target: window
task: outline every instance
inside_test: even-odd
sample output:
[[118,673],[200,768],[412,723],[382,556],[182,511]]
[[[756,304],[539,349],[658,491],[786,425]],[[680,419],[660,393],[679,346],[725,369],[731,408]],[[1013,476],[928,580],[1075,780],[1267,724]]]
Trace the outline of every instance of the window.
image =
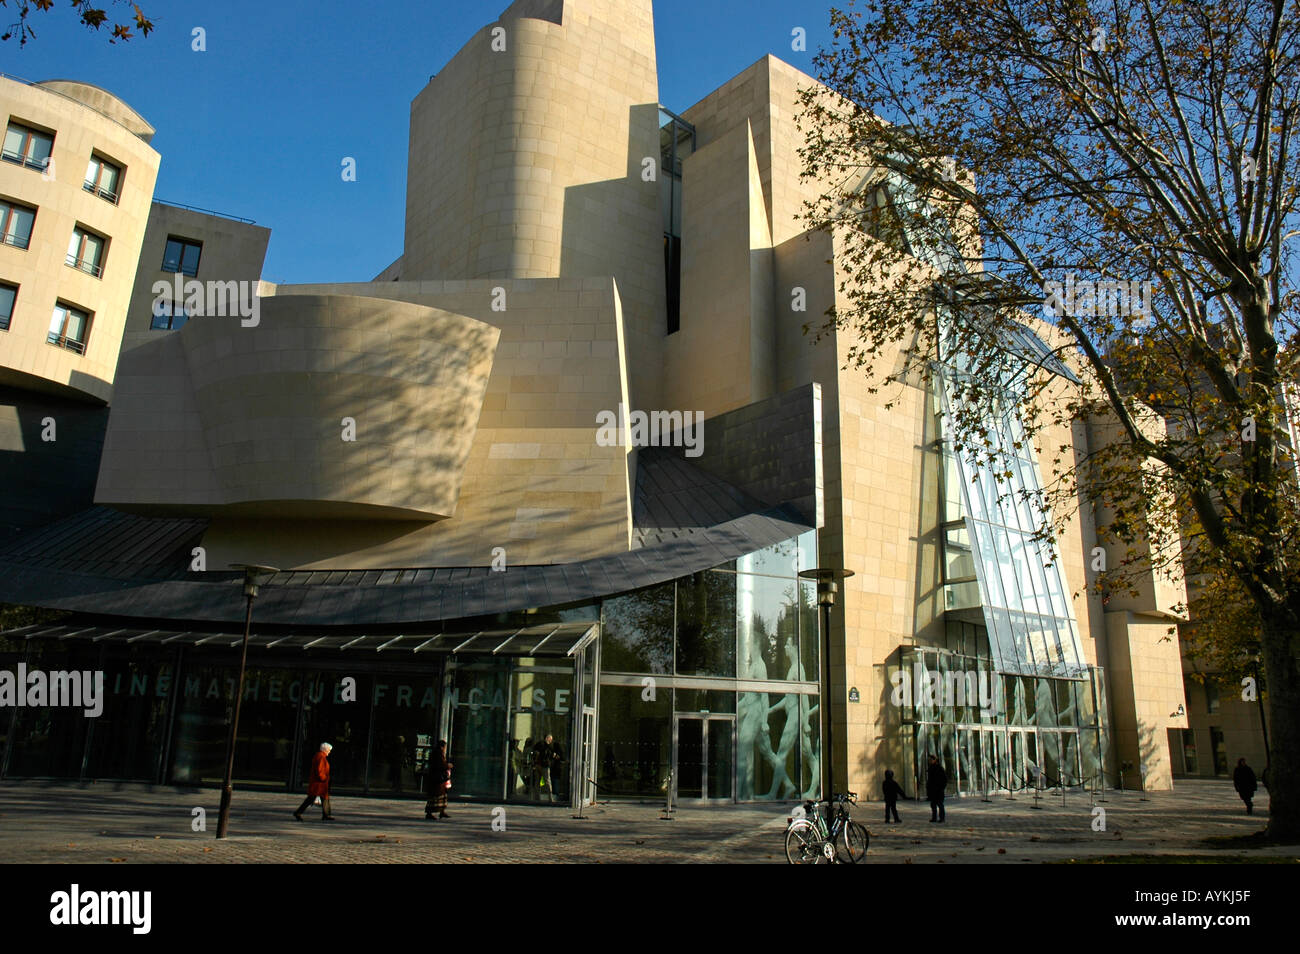
[[1181,733],[1183,752],[1184,770],[1187,775],[1194,775],[1198,773],[1197,753],[1194,733],[1193,729],[1182,729]]
[[0,242],[22,249],[27,249],[29,246],[36,210],[0,199]]
[[161,301],[154,305],[151,321],[151,330],[177,330],[183,326],[189,317],[183,306],[175,305],[169,301]]
[[1214,764],[1215,775],[1228,775],[1228,764],[1224,734],[1220,727],[1210,726],[1211,745]]
[[169,236],[167,240],[164,257],[161,270],[165,272],[179,272],[185,275],[194,277],[197,273],[202,246],[200,242],[187,239]]
[[2,154],[2,159],[44,171],[52,151],[53,135],[35,130],[11,121],[6,130]]
[[98,278],[102,276],[102,265],[106,243],[104,238],[77,226],[71,238],[65,263],[69,266],[81,270]]
[[74,307],[58,301],[55,306],[47,339],[47,343],[71,350],[78,354],[84,354],[91,318],[90,314]]
[[17,291],[17,286],[0,283],[0,331],[9,329],[15,303]]
[[122,169],[118,166],[96,155],[92,155],[87,170],[83,188],[116,205],[120,192],[120,184]]
[[695,128],[661,106],[659,110],[661,152],[660,174],[661,178],[660,197],[661,215],[663,224],[667,314],[667,334],[675,333],[680,327],[681,238],[682,234],[682,172],[684,159],[693,153],[695,144]]
[[1210,713],[1217,713],[1220,708],[1220,697],[1219,688],[1216,683],[1207,680],[1205,683],[1205,691],[1207,703],[1207,711]]

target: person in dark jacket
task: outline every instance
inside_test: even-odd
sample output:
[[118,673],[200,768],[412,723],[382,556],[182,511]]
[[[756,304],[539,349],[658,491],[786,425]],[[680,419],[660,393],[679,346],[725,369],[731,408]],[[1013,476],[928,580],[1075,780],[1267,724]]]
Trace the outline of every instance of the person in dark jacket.
[[322,743],[319,750],[314,756],[309,776],[307,797],[294,813],[295,820],[302,821],[302,814],[319,795],[322,805],[322,821],[330,821],[334,820],[330,810],[329,787],[330,770],[328,757],[332,749],[331,743]]
[[944,802],[945,792],[948,780],[947,773],[939,762],[937,756],[931,754],[929,760],[926,788],[932,814],[930,821],[942,823],[946,821]]
[[542,742],[537,745],[534,750],[534,774],[536,782],[536,798],[540,801],[540,789],[545,787],[547,798],[551,803],[555,803],[555,796],[553,771],[561,759],[561,753],[554,743],[552,734],[547,734]]
[[893,770],[886,770],[883,785],[883,793],[885,804],[885,820],[888,824],[891,820],[891,812],[893,822],[901,822],[897,810],[897,799],[904,794],[901,787],[895,780]]
[[1253,796],[1257,789],[1257,781],[1254,771],[1246,764],[1246,759],[1241,757],[1234,771],[1233,778],[1234,787],[1245,804],[1247,814],[1253,814]]
[[446,811],[448,786],[451,776],[452,763],[447,760],[447,741],[440,740],[436,749],[430,755],[427,771],[428,797],[425,807],[425,819],[430,820],[435,818],[434,812],[437,811],[437,819],[450,817]]

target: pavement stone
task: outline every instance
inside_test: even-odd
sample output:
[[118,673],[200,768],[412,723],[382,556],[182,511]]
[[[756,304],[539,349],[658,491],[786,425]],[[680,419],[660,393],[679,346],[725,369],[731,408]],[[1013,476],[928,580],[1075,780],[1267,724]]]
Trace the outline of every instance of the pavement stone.
[[[577,820],[567,806],[451,802],[448,820],[425,821],[421,799],[334,797],[335,823],[319,822],[319,808],[313,808],[300,824],[292,816],[301,794],[235,790],[229,838],[215,840],[219,791],[118,783],[77,784],[6,780],[0,783],[0,863],[784,863],[784,828],[793,803],[678,809],[672,821],[661,820],[662,804],[619,802],[589,806]],[[1204,838],[1251,834],[1267,823],[1268,795],[1261,790],[1253,816],[1247,816],[1229,781],[1177,780],[1175,791],[1146,795],[1110,791],[1105,794],[1105,831],[1093,831],[1094,809],[1089,794],[1044,795],[1036,805],[1031,796],[949,799],[946,824],[929,824],[926,802],[901,803],[902,824],[883,824],[881,803],[861,803],[853,813],[872,833],[867,863],[1024,863],[1119,854],[1212,854]],[[1233,855],[1300,857],[1300,847],[1232,850]],[[207,831],[192,831],[194,807],[205,808]]]

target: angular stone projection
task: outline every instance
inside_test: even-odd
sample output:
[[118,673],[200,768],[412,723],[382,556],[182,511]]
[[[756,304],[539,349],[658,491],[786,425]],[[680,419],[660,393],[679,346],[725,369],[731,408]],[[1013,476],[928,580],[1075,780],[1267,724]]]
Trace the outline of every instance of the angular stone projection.
[[345,295],[305,295],[261,300],[259,324],[246,328],[238,317],[199,317],[178,331],[122,355],[123,368],[107,438],[95,501],[135,513],[188,513],[433,521],[454,514],[464,469],[475,433],[500,331],[472,318],[421,305]]

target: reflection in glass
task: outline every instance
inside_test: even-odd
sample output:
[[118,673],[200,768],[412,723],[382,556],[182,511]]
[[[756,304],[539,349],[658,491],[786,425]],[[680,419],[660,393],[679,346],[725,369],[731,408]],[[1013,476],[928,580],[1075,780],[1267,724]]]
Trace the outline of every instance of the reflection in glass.
[[707,719],[707,798],[731,800],[735,797],[733,779],[733,742],[734,722],[729,719]]
[[662,785],[670,769],[672,705],[670,692],[657,692],[653,699],[646,699],[641,687],[601,685],[598,756],[601,795],[663,797]]
[[704,720],[689,718],[682,718],[677,721],[677,756],[676,783],[677,797],[681,799],[699,799],[704,797],[705,771]]
[[670,582],[605,601],[602,640],[602,671],[609,672],[645,673],[666,674],[672,672],[674,619],[674,584]]
[[450,671],[451,686],[447,702],[452,725],[449,743],[449,759],[452,763],[452,794],[501,799],[504,793],[506,752],[509,659],[494,659],[459,665]]
[[677,585],[677,621],[676,664],[678,674],[736,677],[736,575],[706,570],[681,579]]
[[[356,701],[344,701],[343,694],[342,673],[315,673],[308,682],[308,695],[303,708],[303,730],[300,736],[299,777],[300,786],[305,792],[305,783],[312,758],[322,742],[329,742],[334,746],[329,758],[331,790],[362,790],[364,783],[371,710],[366,701],[372,698],[375,677],[367,674],[356,674]],[[245,697],[244,710],[249,705]],[[241,714],[241,734],[244,719]]]

